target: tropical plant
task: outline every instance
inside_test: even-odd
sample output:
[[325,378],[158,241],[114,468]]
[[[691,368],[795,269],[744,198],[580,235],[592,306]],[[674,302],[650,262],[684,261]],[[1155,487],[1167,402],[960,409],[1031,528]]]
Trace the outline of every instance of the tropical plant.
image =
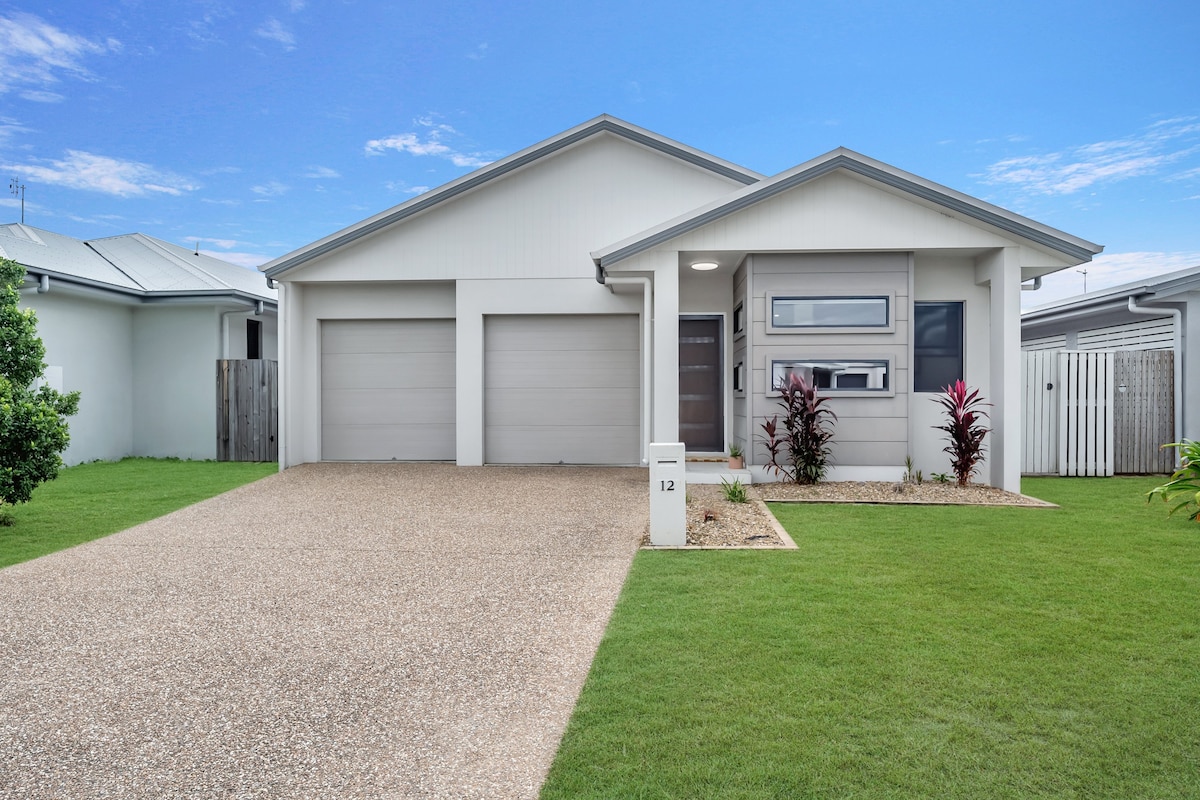
[[748,502],[748,494],[745,486],[736,477],[733,482],[728,482],[725,478],[721,478],[722,491],[725,499],[730,502],[740,504]]
[[905,463],[905,472],[902,478],[902,484],[922,485],[924,478],[922,471],[914,469],[914,464],[911,456],[906,456]]
[[935,482],[940,483],[950,483],[950,478],[947,473],[933,473],[932,478]]
[[729,454],[730,458],[740,458],[744,456],[744,451],[741,445],[734,443],[730,443],[729,448]]
[[969,390],[962,380],[958,380],[952,385],[944,388],[942,394],[934,398],[945,410],[947,417],[946,425],[932,426],[949,434],[950,443],[943,451],[951,455],[951,466],[959,486],[967,485],[983,458],[984,452],[983,441],[989,430],[979,422],[988,416],[980,407],[987,405],[979,395],[979,390]]
[[34,386],[45,370],[45,347],[36,333],[36,316],[32,310],[19,308],[19,289],[24,280],[25,268],[12,260],[0,258],[0,504],[26,503],[39,483],[55,478],[62,463],[60,454],[68,446],[69,438],[66,417],[78,412],[79,392],[63,394],[46,385]]
[[1194,506],[1189,515],[1189,519],[1200,522],[1200,442],[1185,439],[1184,441],[1161,445],[1165,448],[1176,448],[1180,457],[1180,466],[1172,475],[1168,482],[1151,490],[1147,495],[1147,502],[1157,495],[1167,503],[1178,501],[1169,511],[1169,516],[1182,509],[1189,509]]
[[782,395],[779,404],[784,410],[781,431],[779,414],[763,423],[764,436],[760,436],[768,455],[767,468],[799,484],[816,484],[826,476],[830,460],[833,432],[829,422],[836,419],[836,414],[825,405],[830,398],[819,396],[816,385],[811,385],[799,374],[793,373],[775,389]]

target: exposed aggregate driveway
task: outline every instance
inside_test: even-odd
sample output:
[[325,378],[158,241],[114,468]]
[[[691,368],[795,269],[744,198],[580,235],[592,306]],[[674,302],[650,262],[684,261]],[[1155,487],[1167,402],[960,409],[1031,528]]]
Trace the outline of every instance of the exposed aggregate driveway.
[[317,464],[295,468],[110,537],[0,571],[0,798],[489,798],[536,797],[647,522],[645,470],[597,468],[468,468],[423,464]]

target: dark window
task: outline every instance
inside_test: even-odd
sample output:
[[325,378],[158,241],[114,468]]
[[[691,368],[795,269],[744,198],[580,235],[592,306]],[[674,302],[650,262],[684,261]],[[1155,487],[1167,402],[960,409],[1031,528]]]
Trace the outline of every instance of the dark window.
[[247,320],[246,329],[247,338],[246,359],[262,359],[262,325],[260,321],[254,320]]
[[744,331],[744,317],[743,304],[739,303],[735,308],[733,314],[733,330],[735,334],[740,333]]
[[873,327],[885,328],[890,325],[889,298],[885,296],[841,297],[815,297],[772,297],[771,302],[772,326],[776,328],[810,328]]
[[914,306],[914,392],[939,392],[945,387],[963,378],[963,302],[916,302]]

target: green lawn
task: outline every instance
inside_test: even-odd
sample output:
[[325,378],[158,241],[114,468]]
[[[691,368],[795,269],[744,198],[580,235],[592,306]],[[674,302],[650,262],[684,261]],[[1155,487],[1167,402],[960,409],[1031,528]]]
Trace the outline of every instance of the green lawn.
[[1143,497],[1161,479],[1028,479],[1025,492],[1063,505],[1059,510],[944,507],[775,506],[800,550],[784,552],[643,552],[638,555],[541,797],[545,798],[1200,798],[1200,526]]
[[279,471],[276,464],[170,460],[130,458],[117,462],[96,462],[63,469],[57,479],[38,487],[29,503],[17,506],[11,512],[15,522],[11,527],[0,527],[0,567],[35,558],[116,532]]

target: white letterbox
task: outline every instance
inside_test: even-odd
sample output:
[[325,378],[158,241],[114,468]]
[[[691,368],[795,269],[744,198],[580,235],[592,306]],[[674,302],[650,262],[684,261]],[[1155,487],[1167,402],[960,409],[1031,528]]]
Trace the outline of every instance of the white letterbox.
[[656,546],[682,546],[686,544],[686,472],[685,447],[683,443],[651,443],[649,447],[650,465],[650,542]]

